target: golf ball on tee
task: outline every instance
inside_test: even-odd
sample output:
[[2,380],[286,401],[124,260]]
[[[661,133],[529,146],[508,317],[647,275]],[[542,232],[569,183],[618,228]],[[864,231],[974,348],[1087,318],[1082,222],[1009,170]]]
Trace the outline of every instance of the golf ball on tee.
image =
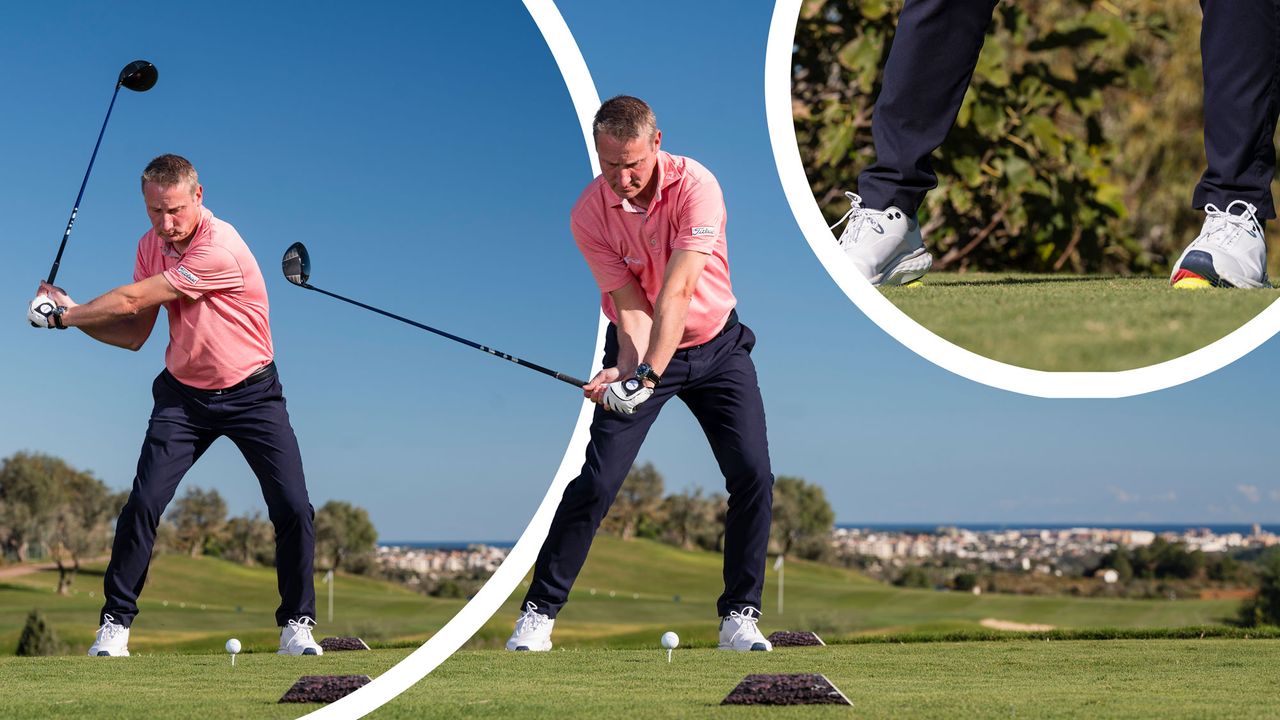
[[226,651],[231,654],[238,654],[241,650],[241,643],[238,639],[232,638],[227,641],[225,645]]
[[661,644],[663,648],[670,650],[679,646],[679,638],[676,633],[668,631],[661,636]]

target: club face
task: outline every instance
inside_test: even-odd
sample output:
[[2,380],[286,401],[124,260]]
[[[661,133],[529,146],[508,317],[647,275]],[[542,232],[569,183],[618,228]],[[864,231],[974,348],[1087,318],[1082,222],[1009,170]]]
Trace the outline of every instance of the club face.
[[118,83],[129,90],[137,92],[144,92],[150,90],[156,83],[158,79],[158,71],[152,63],[144,60],[136,60],[125,66],[120,72]]
[[310,273],[310,266],[309,255],[304,245],[300,242],[295,242],[285,252],[282,261],[283,274],[288,281],[296,285],[305,286],[309,279]]

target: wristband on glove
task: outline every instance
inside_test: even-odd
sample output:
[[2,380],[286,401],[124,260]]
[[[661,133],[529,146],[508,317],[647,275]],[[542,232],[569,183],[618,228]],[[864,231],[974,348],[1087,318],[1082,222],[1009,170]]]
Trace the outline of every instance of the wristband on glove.
[[51,315],[53,319],[54,325],[55,328],[64,330],[68,328],[63,322],[62,318],[68,308],[64,306],[57,306]]

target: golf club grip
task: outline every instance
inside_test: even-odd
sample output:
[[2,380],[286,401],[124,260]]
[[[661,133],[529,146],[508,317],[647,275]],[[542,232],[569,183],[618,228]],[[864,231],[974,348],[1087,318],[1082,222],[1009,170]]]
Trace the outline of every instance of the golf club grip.
[[73,228],[81,201],[108,123],[121,85],[117,82],[105,117],[87,168],[75,201],[63,236],[46,281],[50,285],[54,284],[63,254]]
[[481,351],[539,372],[579,388],[587,384],[586,381],[547,368],[452,334],[378,308],[308,284],[302,283],[303,287],[382,315],[455,341]]

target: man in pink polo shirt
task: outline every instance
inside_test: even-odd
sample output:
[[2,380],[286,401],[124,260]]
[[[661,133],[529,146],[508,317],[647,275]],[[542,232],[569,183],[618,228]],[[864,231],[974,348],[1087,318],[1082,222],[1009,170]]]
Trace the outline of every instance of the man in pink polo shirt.
[[723,474],[729,495],[723,570],[725,588],[717,603],[721,650],[768,651],[772,646],[757,629],[772,511],[772,483],[763,405],[750,352],[756,342],[752,331],[737,320],[726,251],[726,210],[719,185],[710,172],[695,161],[661,151],[661,135],[650,107],[636,97],[618,96],[601,105],[592,127],[603,174],[588,185],[571,212],[571,231],[602,293],[602,308],[609,320],[602,369],[584,388],[586,397],[598,403],[582,473],[567,487],[535,566],[534,576],[507,650],[549,651],[552,626],[586,558],[592,539],[631,467],[648,430],[667,400],[678,396],[700,422]]
[[274,363],[265,284],[254,257],[235,229],[202,206],[203,190],[194,167],[183,157],[165,154],[153,160],[142,173],[142,189],[152,227],[139,241],[133,281],[80,306],[61,289],[42,282],[28,314],[34,325],[62,329],[75,326],[97,341],[137,351],[150,335],[162,304],[169,314],[169,338],[164,369],[151,386],[155,403],[130,496],[118,519],[111,557],[104,579],[105,602],[91,656],[127,656],[129,630],[138,610],[137,601],[146,579],[158,522],[184,474],[219,436],[230,437],[258,477],[276,535],[278,588],[282,599],[275,618],[281,629],[280,654],[322,655],[312,635],[315,614],[313,509],[308,496],[298,444],[290,423]]

